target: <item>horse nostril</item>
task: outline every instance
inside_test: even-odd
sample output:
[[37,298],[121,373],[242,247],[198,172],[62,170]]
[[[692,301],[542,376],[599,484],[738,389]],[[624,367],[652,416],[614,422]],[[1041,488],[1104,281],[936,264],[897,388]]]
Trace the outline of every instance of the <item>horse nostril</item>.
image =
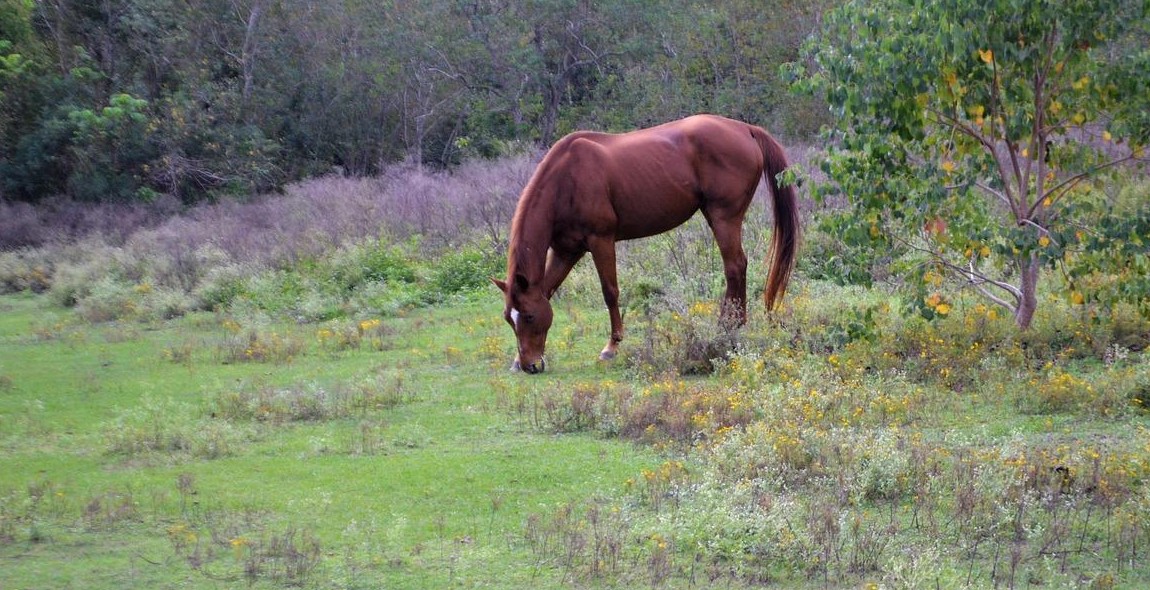
[[537,363],[532,363],[525,366],[524,369],[528,374],[536,374],[540,373],[544,371],[544,364],[542,360]]

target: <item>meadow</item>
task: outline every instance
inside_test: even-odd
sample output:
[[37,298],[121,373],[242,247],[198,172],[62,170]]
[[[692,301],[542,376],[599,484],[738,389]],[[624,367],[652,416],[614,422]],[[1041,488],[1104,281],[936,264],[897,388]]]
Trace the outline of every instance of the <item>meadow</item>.
[[[934,319],[902,314],[903,305],[884,287],[841,286],[820,277],[820,249],[834,239],[808,224],[807,247],[783,309],[772,317],[753,304],[749,324],[734,332],[717,328],[721,267],[703,223],[620,248],[620,277],[629,331],[620,358],[606,364],[595,359],[608,328],[592,266],[582,263],[557,296],[546,374],[532,377],[507,371],[515,345],[488,277],[500,274],[507,219],[537,154],[464,166],[449,175],[398,168],[374,180],[324,178],[289,187],[284,196],[203,206],[178,214],[155,209],[76,214],[67,203],[36,211],[5,206],[3,234],[25,243],[0,254],[0,583],[1,588],[380,588],[488,587],[1139,588],[1150,585],[1150,415],[1150,367],[1144,358],[1150,323],[1135,305],[1100,313],[1059,296],[1059,284],[1046,285],[1043,311],[1026,333],[972,294],[956,293]],[[758,199],[747,230],[752,285],[761,285],[769,215]]]

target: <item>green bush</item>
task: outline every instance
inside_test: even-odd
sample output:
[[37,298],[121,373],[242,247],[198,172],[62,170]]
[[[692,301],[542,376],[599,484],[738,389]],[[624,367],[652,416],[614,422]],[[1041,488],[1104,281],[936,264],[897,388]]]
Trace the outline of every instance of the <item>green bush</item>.
[[78,301],[76,307],[79,314],[86,320],[93,323],[104,322],[132,317],[138,313],[138,301],[133,287],[122,282],[111,276],[106,276],[92,284],[89,293]]
[[342,247],[327,259],[319,263],[320,268],[334,290],[345,293],[350,293],[371,283],[383,283],[389,286],[414,283],[417,278],[414,266],[397,246],[392,245],[381,239],[372,239]]
[[200,308],[209,310],[218,309],[224,309],[239,299],[250,295],[247,281],[251,271],[242,265],[230,265],[209,271],[204,279],[194,290],[193,294]]
[[54,302],[64,307],[74,307],[91,292],[92,286],[96,281],[113,273],[114,266],[112,262],[114,250],[98,240],[87,240],[73,246],[58,254],[49,294]]
[[432,270],[431,276],[425,289],[425,297],[428,302],[442,302],[452,296],[478,290],[487,286],[491,277],[498,277],[504,274],[504,260],[493,253],[470,247],[443,256]]
[[391,283],[395,282],[412,283],[416,281],[416,274],[413,266],[399,251],[396,247],[390,246],[381,241],[368,243],[361,251],[359,263],[362,269],[364,279],[368,281]]
[[307,288],[304,277],[301,273],[295,270],[274,270],[259,274],[246,281],[246,292],[249,296],[252,303],[259,309],[273,313],[289,313],[297,307]]

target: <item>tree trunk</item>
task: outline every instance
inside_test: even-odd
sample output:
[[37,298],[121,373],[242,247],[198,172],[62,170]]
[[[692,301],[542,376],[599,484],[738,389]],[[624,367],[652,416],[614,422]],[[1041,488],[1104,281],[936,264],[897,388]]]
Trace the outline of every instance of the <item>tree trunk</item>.
[[244,115],[244,120],[250,122],[250,103],[254,82],[256,60],[258,48],[257,31],[263,7],[261,1],[257,0],[252,4],[246,21],[244,38],[241,53],[241,63],[243,80],[241,109]]
[[540,144],[544,146],[550,146],[553,141],[557,126],[562,96],[562,90],[558,87],[563,83],[560,81],[549,81],[544,89],[543,96],[543,104],[544,109],[540,123]]
[[1017,327],[1024,331],[1028,329],[1030,325],[1037,308],[1037,287],[1039,271],[1039,264],[1036,253],[1022,258],[1016,261],[1020,272],[1020,298],[1014,317]]

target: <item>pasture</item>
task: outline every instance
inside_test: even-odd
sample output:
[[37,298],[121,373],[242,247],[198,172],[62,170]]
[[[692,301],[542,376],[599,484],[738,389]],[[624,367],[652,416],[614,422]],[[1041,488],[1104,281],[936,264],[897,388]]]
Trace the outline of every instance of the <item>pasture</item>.
[[[382,181],[317,180],[275,200],[187,216],[116,241],[92,237],[10,254],[1,261],[5,285],[27,285],[0,297],[0,574],[3,588],[394,588],[657,587],[956,588],[960,587],[1139,588],[1150,584],[1150,419],[1143,408],[1150,394],[1146,320],[1133,308],[1115,308],[1102,317],[1060,295],[1059,284],[1046,285],[1043,312],[1026,333],[978,298],[960,292],[931,320],[910,314],[888,289],[841,286],[819,279],[820,250],[834,239],[811,224],[788,297],[769,319],[760,300],[769,225],[760,198],[748,217],[751,299],[748,325],[734,332],[719,329],[722,265],[705,225],[698,218],[673,233],[619,246],[619,275],[628,333],[613,362],[596,358],[608,327],[593,264],[578,265],[555,300],[546,374],[509,373],[515,347],[498,291],[485,279],[500,272],[501,260],[483,254],[501,230],[483,201],[447,209],[469,218],[422,216],[418,208],[375,206],[415,232],[384,224],[382,237],[364,238],[352,229],[380,227],[342,208],[421,190],[426,199],[475,197],[474,186],[501,197],[507,193],[462,171],[450,177],[395,177]],[[299,213],[318,202],[340,204],[322,216]],[[284,222],[240,232],[269,215]],[[523,177],[501,172],[504,183],[521,185]],[[212,236],[212,247],[195,246],[197,235]]]
[[495,305],[468,304],[411,318],[390,318],[381,341],[336,349],[324,346],[315,326],[269,325],[259,332],[297,347],[291,355],[248,358],[251,348],[229,357],[234,329],[225,316],[199,315],[157,325],[84,325],[46,306],[41,298],[9,297],[3,301],[3,469],[0,517],[4,588],[216,587],[223,585],[346,587],[433,587],[488,585],[523,588],[556,576],[524,550],[521,530],[526,517],[591,497],[617,495],[626,479],[658,463],[655,454],[642,447],[587,435],[554,435],[509,415],[493,392],[511,387],[500,357],[498,370],[478,346],[495,330]]

